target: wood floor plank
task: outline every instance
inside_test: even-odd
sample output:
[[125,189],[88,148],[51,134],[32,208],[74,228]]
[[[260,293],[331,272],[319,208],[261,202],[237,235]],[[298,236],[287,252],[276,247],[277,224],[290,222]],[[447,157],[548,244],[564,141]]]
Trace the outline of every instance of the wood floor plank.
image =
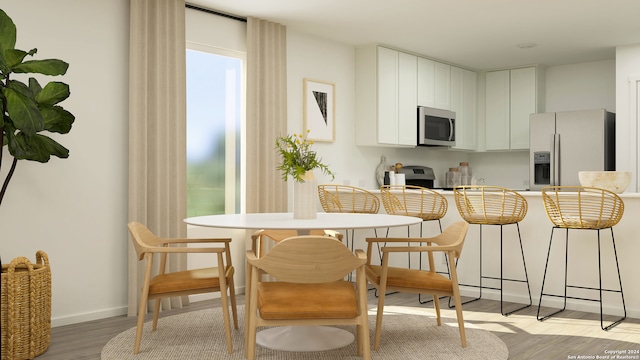
[[[511,360],[548,359],[568,359],[572,356],[587,356],[606,355],[606,351],[640,351],[640,319],[627,319],[621,324],[606,332],[600,329],[599,314],[594,314],[568,310],[544,322],[536,321],[537,307],[532,306],[507,317],[500,315],[500,302],[484,299],[463,305],[463,315],[466,322],[493,332],[508,345]],[[136,325],[136,318],[122,316],[77,324],[52,328],[50,348],[37,360],[65,360],[69,359],[92,360],[100,359],[101,349],[113,336]],[[408,294],[394,294],[386,296],[385,305],[409,306],[420,308],[432,308],[431,303],[420,304],[416,295]],[[162,312],[163,317],[188,311],[199,310],[220,305],[220,299],[192,303],[186,308]],[[446,309],[446,301],[442,301],[443,316],[455,318],[454,309]],[[377,299],[374,295],[374,291],[369,291],[369,307],[375,306]],[[238,304],[244,304],[244,296],[239,295]],[[131,344],[133,352],[133,338]]]

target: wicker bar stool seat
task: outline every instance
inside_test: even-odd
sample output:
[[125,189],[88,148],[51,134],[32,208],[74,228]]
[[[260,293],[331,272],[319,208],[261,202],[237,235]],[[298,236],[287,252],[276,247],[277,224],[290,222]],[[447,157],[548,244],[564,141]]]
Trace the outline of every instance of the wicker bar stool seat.
[[[506,316],[532,305],[532,300],[519,224],[525,218],[528,208],[528,204],[525,198],[517,192],[510,189],[494,186],[459,186],[454,189],[454,197],[458,211],[463,219],[470,224],[476,224],[480,226],[479,277],[478,285],[460,284],[462,286],[479,287],[479,296],[463,303],[467,303],[478,300],[482,297],[482,288],[500,290],[501,314]],[[505,277],[503,273],[503,226],[516,224],[524,273],[524,279],[517,279]],[[483,234],[482,225],[500,225],[500,277],[485,276],[483,272],[482,260],[483,256]],[[505,313],[503,305],[503,289],[505,281],[512,282],[526,283],[530,303]],[[483,279],[500,280],[499,287],[487,286],[483,284]]]
[[[553,225],[549,242],[549,248],[543,277],[542,286],[537,315],[538,321],[543,321],[565,310],[567,298],[580,300],[600,302],[600,321],[602,330],[608,330],[622,322],[626,317],[626,310],[618,261],[613,228],[622,218],[624,211],[624,203],[618,195],[608,190],[596,188],[575,186],[550,186],[542,189],[542,199],[548,216]],[[569,248],[568,243],[569,229],[580,230],[593,230],[597,231],[598,251],[598,287],[578,286],[568,284],[568,274]],[[566,229],[566,233],[564,245],[565,249],[564,280],[564,291],[562,295],[557,294],[545,293],[545,282],[546,282],[554,232],[557,229]],[[601,245],[600,230],[610,229],[614,259],[616,266],[619,289],[603,289]],[[604,326],[603,303],[603,292],[620,293],[623,315],[608,326]],[[563,298],[564,306],[560,309],[546,316],[539,315],[544,296]],[[576,289],[598,291],[599,295],[597,299],[572,296],[568,295],[568,289]],[[585,242],[581,238],[579,242]]]
[[[318,186],[318,196],[323,209],[327,213],[366,213],[375,214],[379,212],[380,206],[380,199],[374,194],[365,189],[347,185],[322,184]],[[350,238],[348,232],[346,232],[346,242],[349,247],[349,241],[351,237],[351,250],[353,251],[354,243],[353,245],[355,230],[352,228]]]

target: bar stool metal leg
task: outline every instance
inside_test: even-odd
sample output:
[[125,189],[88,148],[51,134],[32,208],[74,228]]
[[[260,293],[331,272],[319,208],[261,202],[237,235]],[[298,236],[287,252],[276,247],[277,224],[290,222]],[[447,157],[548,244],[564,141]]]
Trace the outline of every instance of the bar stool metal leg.
[[[597,231],[598,249],[598,267],[599,283],[598,288],[570,285],[568,283],[568,229],[566,229],[565,244],[565,263],[564,286],[564,295],[553,294],[544,292],[546,278],[554,231],[558,226],[553,226],[551,234],[547,258],[543,278],[540,298],[537,313],[537,320],[543,321],[565,310],[567,298],[571,299],[591,301],[595,301],[599,302],[600,314],[600,322],[602,330],[607,331],[619,324],[626,319],[626,306],[623,291],[616,246],[612,227],[610,228],[614,255],[616,266],[618,280],[619,290],[609,289],[603,288],[602,279],[602,270],[601,247],[600,229],[592,229]],[[607,292],[620,293],[624,315],[606,326],[604,325],[603,302],[603,292]],[[547,315],[541,316],[540,314],[541,304],[544,296],[558,297],[563,298],[563,307],[560,309]],[[567,288],[574,288],[588,290],[598,290],[599,295],[598,299],[568,296]],[[592,230],[590,229],[582,229],[585,230]]]
[[[500,277],[484,276],[482,262],[483,254],[483,248],[482,244],[483,240],[482,224],[480,224],[480,232],[479,237],[480,241],[479,276],[479,285],[461,284],[459,285],[464,286],[475,287],[479,288],[479,295],[477,298],[473,298],[462,303],[465,304],[479,300],[482,296],[482,289],[485,288],[495,290],[500,290],[500,307],[502,316],[507,316],[532,305],[532,299],[526,264],[520,230],[519,227],[519,223],[515,223],[517,230],[523,265],[525,278],[524,280],[508,278],[504,278],[503,267],[504,258],[503,253],[503,226],[505,225],[500,224]],[[503,290],[505,281],[526,283],[529,297],[529,303],[515,309],[505,312],[503,305]],[[500,287],[483,286],[483,279],[500,280]],[[453,309],[453,307],[449,301],[449,307]]]

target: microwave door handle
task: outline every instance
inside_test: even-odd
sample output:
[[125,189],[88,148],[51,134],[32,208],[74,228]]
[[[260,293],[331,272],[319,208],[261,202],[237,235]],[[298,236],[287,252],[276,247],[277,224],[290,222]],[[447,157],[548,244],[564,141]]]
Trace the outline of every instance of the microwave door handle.
[[452,141],[454,137],[455,132],[454,125],[454,120],[452,119],[448,119],[449,121],[450,134],[449,135],[449,141]]

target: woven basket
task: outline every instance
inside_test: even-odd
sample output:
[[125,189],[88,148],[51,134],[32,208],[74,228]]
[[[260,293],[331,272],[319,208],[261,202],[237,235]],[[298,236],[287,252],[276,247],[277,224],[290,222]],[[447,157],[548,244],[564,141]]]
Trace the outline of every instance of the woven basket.
[[1,284],[1,355],[4,360],[32,359],[46,351],[50,343],[51,315],[51,273],[48,258],[45,252],[39,250],[36,254],[36,264],[32,264],[26,257],[17,257],[8,265],[2,265]]

